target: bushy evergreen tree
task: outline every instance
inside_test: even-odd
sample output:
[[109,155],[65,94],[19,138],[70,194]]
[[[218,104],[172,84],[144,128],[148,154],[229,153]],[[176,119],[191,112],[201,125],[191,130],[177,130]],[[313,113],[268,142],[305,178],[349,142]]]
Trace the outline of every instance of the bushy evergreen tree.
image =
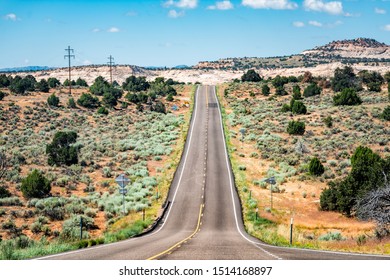
[[78,163],[78,150],[75,146],[71,146],[77,141],[77,133],[72,131],[68,132],[61,131],[56,133],[52,142],[46,146],[46,153],[48,156],[48,165],[70,165]]
[[42,198],[46,196],[50,193],[51,189],[51,186],[49,181],[42,173],[35,169],[28,176],[22,180],[21,186],[21,190],[25,198]]

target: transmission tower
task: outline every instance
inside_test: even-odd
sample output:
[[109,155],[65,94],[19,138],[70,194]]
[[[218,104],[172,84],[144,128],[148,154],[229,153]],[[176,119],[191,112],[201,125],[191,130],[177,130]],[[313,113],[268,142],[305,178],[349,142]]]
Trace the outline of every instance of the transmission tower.
[[113,82],[112,77],[112,67],[114,64],[114,59],[111,54],[108,58],[109,60],[108,64],[110,68],[110,80],[111,86]]
[[71,94],[71,58],[75,59],[75,56],[70,54],[75,52],[74,51],[74,50],[69,47],[71,46],[68,46],[68,48],[64,50],[67,51],[68,54],[64,56],[64,59],[68,58],[69,66],[69,94]]

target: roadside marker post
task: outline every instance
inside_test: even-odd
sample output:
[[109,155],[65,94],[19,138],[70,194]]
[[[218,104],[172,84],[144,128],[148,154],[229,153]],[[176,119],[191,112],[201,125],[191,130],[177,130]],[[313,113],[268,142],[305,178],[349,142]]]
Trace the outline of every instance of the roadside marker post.
[[259,209],[257,207],[256,209],[256,214],[255,219],[257,222],[258,218],[258,213]]
[[80,240],[82,240],[83,236],[82,238],[83,234],[83,219],[81,215],[80,217]]
[[270,188],[270,208],[272,211],[273,207],[273,200],[272,195],[273,191],[272,189],[274,184],[275,186],[276,182],[276,181],[274,176],[271,177],[264,180],[265,182],[270,184],[271,185]]
[[294,221],[293,216],[290,221],[290,246],[292,246],[293,240],[293,219]]
[[115,180],[119,186],[119,193],[122,194],[123,198],[123,202],[122,200],[123,206],[123,214],[124,216],[126,212],[125,209],[125,195],[126,195],[128,191],[127,192],[126,186],[130,183],[130,179],[126,176],[127,175],[121,174]]

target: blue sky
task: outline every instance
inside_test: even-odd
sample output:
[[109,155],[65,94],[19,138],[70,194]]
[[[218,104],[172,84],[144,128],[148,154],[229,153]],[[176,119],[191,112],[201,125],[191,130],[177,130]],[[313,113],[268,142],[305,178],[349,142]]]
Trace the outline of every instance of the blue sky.
[[75,50],[76,59],[72,63],[73,65],[96,64],[105,64],[109,55],[114,56],[116,64],[131,64],[143,66],[173,66],[182,64],[193,65],[200,61],[230,57],[257,56],[262,57],[294,54],[334,40],[368,37],[390,45],[390,0],[346,0],[342,1],[308,0],[174,0],[119,1],[113,0],[88,1],[72,0],[8,1],[0,0],[0,29],[1,39],[0,68],[32,65],[67,66],[63,56],[68,45]]

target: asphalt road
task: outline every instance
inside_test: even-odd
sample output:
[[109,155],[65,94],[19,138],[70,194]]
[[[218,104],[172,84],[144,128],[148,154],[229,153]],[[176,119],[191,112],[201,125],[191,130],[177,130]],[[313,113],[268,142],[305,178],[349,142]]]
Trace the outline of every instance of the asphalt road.
[[308,250],[270,246],[250,236],[245,232],[242,219],[240,202],[234,185],[234,181],[226,149],[226,144],[224,139],[220,109],[216,96],[214,86],[200,86],[195,95],[195,105],[190,128],[182,158],[174,178],[169,196],[171,206],[159,226],[151,233],[145,236],[124,241],[46,257],[40,259],[80,259],[85,260],[144,259],[212,260],[217,259],[246,260],[267,259],[271,260],[280,259],[297,259],[301,260],[310,259],[390,259],[390,257]]

